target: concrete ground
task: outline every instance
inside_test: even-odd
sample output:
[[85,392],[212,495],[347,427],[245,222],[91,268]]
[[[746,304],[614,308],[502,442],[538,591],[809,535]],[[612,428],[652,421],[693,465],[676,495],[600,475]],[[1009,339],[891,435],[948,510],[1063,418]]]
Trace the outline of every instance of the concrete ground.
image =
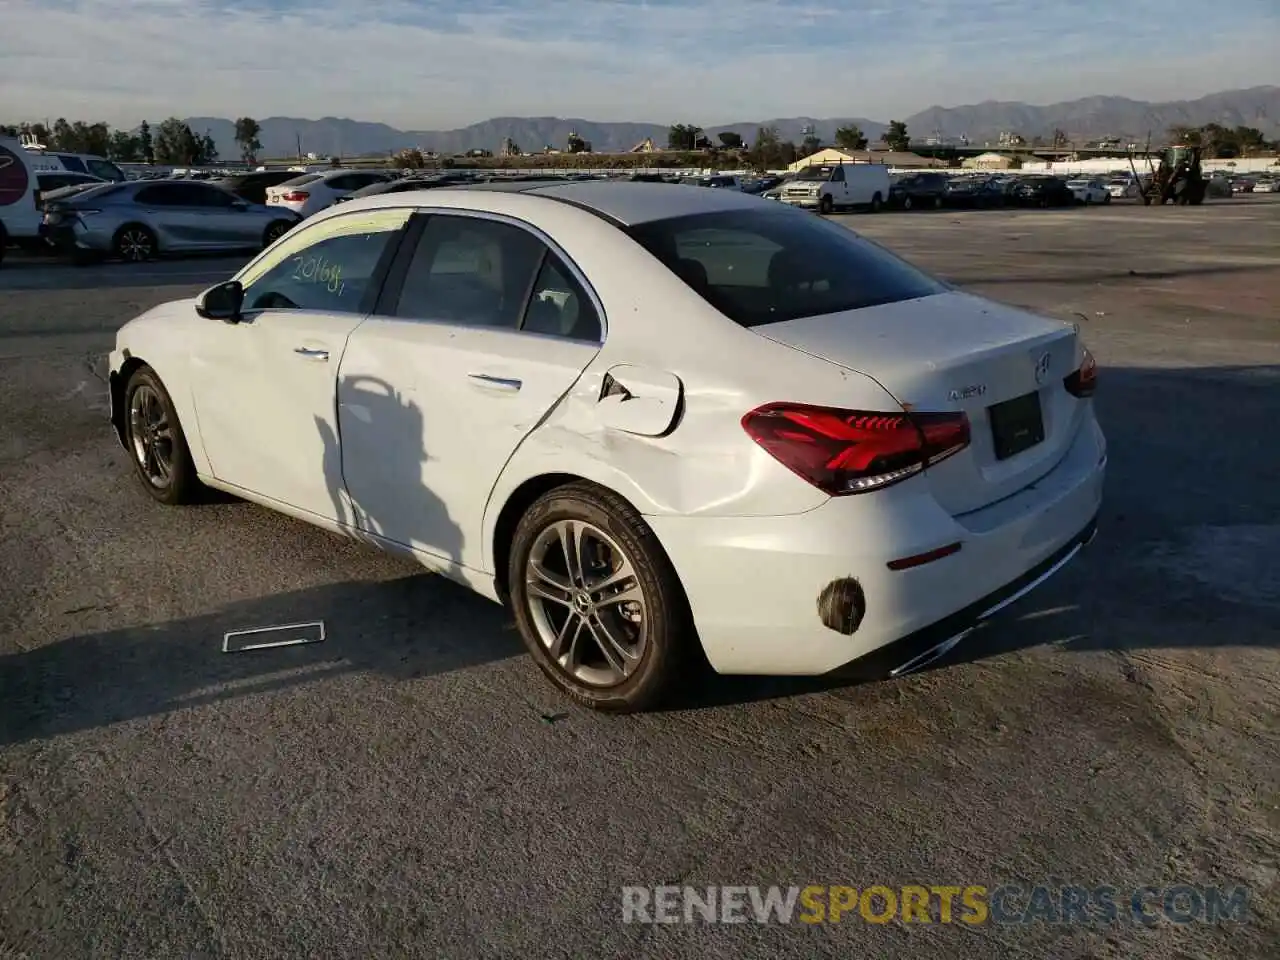
[[[1191,207],[836,217],[968,289],[1077,321],[1103,367],[1098,409],[1110,441],[1111,469],[1100,539],[1070,568],[928,672],[873,686],[761,680],[713,680],[687,708],[632,718],[600,717],[566,706],[536,672],[502,610],[404,564],[239,501],[165,510],[144,496],[108,428],[100,359],[118,325],[148,305],[193,293],[236,267],[233,260],[77,268],[6,261],[0,278],[0,957],[689,957],[1274,957],[1280,922],[1280,452],[1280,197]],[[1114,886],[1117,923],[870,924],[853,913],[837,925],[650,925],[621,923],[623,885]],[[1245,923],[1134,923],[1129,893],[1174,884],[1250,888]],[[318,617],[329,623],[324,645],[224,656],[221,633],[235,627]]]

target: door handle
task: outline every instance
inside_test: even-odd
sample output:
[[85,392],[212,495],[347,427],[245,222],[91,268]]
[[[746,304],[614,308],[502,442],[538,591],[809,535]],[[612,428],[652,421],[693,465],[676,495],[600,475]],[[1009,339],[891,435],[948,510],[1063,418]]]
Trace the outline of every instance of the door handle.
[[468,375],[475,385],[484,388],[513,392],[521,390],[522,381],[517,379],[498,377],[486,374],[473,373]]
[[299,347],[293,351],[304,358],[323,362],[329,359],[329,350]]

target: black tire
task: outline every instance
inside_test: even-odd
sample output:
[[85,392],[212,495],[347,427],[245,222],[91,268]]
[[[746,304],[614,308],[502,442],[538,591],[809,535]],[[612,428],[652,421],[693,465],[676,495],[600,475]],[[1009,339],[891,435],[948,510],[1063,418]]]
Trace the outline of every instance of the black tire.
[[263,250],[270,246],[291,229],[292,225],[290,222],[283,220],[276,220],[268,224],[264,231],[262,241]]
[[113,252],[117,258],[125,262],[138,263],[155,259],[158,254],[158,244],[154,233],[144,225],[135,223],[122,226],[116,233],[113,239]]
[[[167,505],[178,505],[195,502],[200,486],[186,439],[170,396],[154,370],[144,365],[135,370],[129,379],[124,392],[124,425],[126,446],[135,471],[147,491],[156,501]],[[154,434],[149,438],[142,432],[144,415],[134,416],[136,399],[141,405],[147,402],[138,396],[145,390],[158,400],[169,428],[168,444],[159,444]],[[147,468],[145,451],[149,446],[167,458],[169,468],[167,480],[160,482],[155,478],[155,471]]]
[[906,196],[903,200],[903,211],[909,211],[913,209],[914,203],[912,196]]
[[819,212],[824,215],[830,215],[833,211],[834,207],[834,203],[831,195],[827,194],[820,198],[819,207]]
[[935,209],[940,209],[943,207],[944,203],[943,197],[939,195],[934,198],[934,205],[933,203]]
[[[695,673],[697,642],[686,597],[676,574],[659,541],[635,509],[617,494],[591,483],[577,482],[552,490],[537,500],[523,515],[514,534],[509,563],[510,596],[517,626],[536,664],[558,689],[581,706],[607,712],[624,713],[651,709],[671,699],[683,682]],[[541,539],[565,520],[594,526],[615,542],[630,564],[643,601],[642,648],[633,671],[618,682],[609,685],[584,682],[555,660],[540,638],[538,619],[531,602],[528,586],[531,555]],[[593,639],[587,648],[603,649]]]
[[876,192],[873,196],[870,207],[870,212],[875,213],[881,212],[883,205],[883,201],[880,193]]

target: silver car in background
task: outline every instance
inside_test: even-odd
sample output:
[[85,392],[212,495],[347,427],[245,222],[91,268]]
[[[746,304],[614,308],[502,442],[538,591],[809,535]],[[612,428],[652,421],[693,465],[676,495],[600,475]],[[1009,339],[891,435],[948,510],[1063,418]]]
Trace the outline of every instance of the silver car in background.
[[153,180],[105,184],[45,203],[41,235],[55,248],[81,261],[113,257],[137,263],[167,254],[264,249],[293,227],[301,219],[291,211],[247,202],[213,184],[184,180]]

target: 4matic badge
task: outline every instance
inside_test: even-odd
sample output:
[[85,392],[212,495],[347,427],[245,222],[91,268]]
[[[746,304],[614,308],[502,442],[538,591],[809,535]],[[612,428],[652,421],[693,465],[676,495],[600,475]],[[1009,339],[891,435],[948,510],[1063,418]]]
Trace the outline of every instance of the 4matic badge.
[[955,389],[952,389],[949,393],[949,400],[954,401],[966,400],[971,398],[983,396],[986,392],[987,388],[985,384],[974,384]]

